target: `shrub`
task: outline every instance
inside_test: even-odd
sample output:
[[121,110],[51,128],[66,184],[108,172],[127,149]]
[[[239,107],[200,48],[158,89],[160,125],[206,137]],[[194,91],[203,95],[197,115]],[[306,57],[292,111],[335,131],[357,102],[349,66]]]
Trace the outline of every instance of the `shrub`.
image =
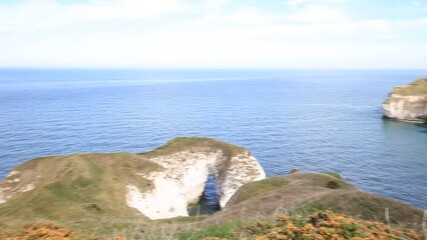
[[332,189],[337,189],[341,187],[341,184],[337,181],[334,180],[327,182],[326,187]]
[[293,240],[314,239],[324,240],[329,239],[402,239],[422,240],[422,238],[412,230],[406,231],[401,231],[393,229],[381,223],[376,222],[362,221],[355,220],[342,215],[335,214],[329,211],[320,211],[314,213],[301,222],[301,217],[293,217],[281,215],[277,217],[275,223],[266,223],[260,222],[255,225],[248,227],[244,229],[249,239],[266,240],[293,239]]
[[336,172],[325,172],[325,174],[329,175],[339,180],[343,180],[342,176],[338,173]]
[[16,234],[10,234],[5,238],[1,239],[16,240],[37,240],[41,239],[52,240],[77,240],[77,239],[74,233],[71,229],[64,228],[56,225],[53,223],[48,222],[44,223],[40,223],[32,224],[25,225],[22,231]]

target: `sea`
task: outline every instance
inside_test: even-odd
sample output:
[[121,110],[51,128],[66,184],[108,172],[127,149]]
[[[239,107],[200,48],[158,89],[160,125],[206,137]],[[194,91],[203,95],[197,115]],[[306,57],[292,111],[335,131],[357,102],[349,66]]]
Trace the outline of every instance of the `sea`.
[[[293,70],[271,69],[4,69],[0,70],[0,179],[19,164],[36,157],[87,152],[145,152],[160,146],[177,136],[196,136],[211,137],[248,148],[259,161],[269,177],[288,174],[292,169],[299,169],[304,172],[339,172],[346,181],[366,191],[405,202],[421,208],[427,208],[427,126],[383,119],[381,105],[393,86],[405,84],[423,76],[427,76],[427,70]],[[207,199],[213,194],[214,184],[208,184]]]

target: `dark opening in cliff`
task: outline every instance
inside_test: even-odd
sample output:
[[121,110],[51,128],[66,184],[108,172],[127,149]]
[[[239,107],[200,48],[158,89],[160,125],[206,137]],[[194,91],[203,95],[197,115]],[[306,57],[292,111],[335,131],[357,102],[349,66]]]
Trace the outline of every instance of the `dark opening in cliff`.
[[208,178],[204,191],[198,203],[190,208],[189,211],[189,216],[206,215],[210,215],[220,210],[220,206],[219,201],[216,190],[216,181],[214,176],[209,174]]

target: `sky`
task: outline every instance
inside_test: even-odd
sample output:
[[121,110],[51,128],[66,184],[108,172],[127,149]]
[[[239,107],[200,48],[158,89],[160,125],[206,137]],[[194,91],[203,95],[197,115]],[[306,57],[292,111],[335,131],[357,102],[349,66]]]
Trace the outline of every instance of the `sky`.
[[126,68],[264,68],[311,69],[427,69],[427,0],[0,0],[0,67],[94,67],[107,68],[111,67]]

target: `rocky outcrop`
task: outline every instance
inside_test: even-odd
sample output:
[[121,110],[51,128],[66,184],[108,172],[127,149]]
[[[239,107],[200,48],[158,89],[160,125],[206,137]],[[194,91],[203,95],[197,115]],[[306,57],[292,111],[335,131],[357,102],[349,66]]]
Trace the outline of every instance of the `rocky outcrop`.
[[21,181],[20,175],[20,171],[11,171],[6,177],[6,179],[1,183],[0,184],[0,204],[5,203],[8,199],[17,194],[33,190],[34,189],[34,185],[31,180],[27,179],[23,181]]
[[[188,216],[187,208],[191,204],[197,203],[203,193],[209,174],[216,178],[216,188],[219,199],[220,206],[224,207],[239,187],[248,182],[264,179],[265,173],[260,165],[250,152],[245,149],[210,139],[197,139],[197,141],[193,138],[179,138],[169,143],[166,147],[148,155],[149,160],[164,167],[164,170],[152,172],[143,176],[153,182],[153,188],[149,191],[142,192],[135,186],[131,184],[127,185],[127,191],[126,200],[128,205],[137,209],[146,216],[152,219],[169,218],[179,216]],[[179,147],[182,143],[186,147]]]
[[[57,156],[34,159],[16,167],[0,184],[0,212],[9,212],[7,207],[13,208],[13,204],[21,204],[28,199],[43,200],[33,202],[27,207],[36,213],[38,208],[59,216],[55,218],[65,218],[69,213],[80,216],[95,217],[94,212],[110,215],[133,216],[137,212],[151,219],[170,218],[180,216],[188,216],[187,206],[197,203],[203,193],[209,175],[215,176],[217,193],[221,207],[224,207],[239,187],[248,182],[264,179],[265,175],[264,170],[250,152],[244,148],[207,138],[176,138],[165,145],[153,151],[140,154],[125,153],[95,154],[75,154],[67,156]],[[52,202],[46,206],[46,201]],[[74,210],[66,210],[67,207]]]
[[427,78],[421,78],[407,85],[399,86],[393,88],[389,96],[382,105],[384,117],[404,121],[427,123]]

